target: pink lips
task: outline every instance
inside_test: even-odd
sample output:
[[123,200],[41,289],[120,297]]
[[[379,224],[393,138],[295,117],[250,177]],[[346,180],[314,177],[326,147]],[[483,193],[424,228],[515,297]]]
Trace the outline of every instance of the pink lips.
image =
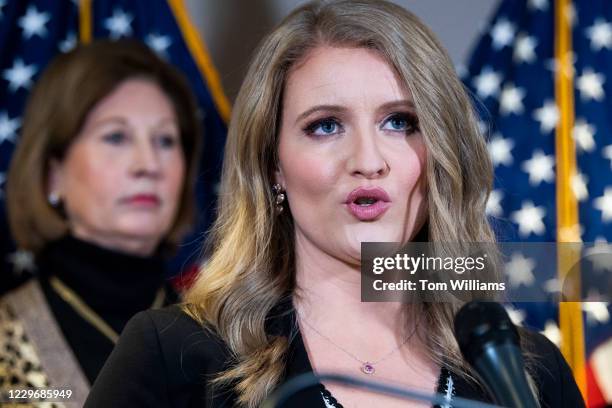
[[383,188],[373,187],[368,188],[360,187],[349,193],[345,202],[348,210],[352,215],[361,221],[371,221],[376,219],[382,215],[390,206],[390,198]]
[[151,208],[158,207],[161,202],[160,198],[154,194],[136,194],[125,199],[126,203],[137,207],[144,208]]

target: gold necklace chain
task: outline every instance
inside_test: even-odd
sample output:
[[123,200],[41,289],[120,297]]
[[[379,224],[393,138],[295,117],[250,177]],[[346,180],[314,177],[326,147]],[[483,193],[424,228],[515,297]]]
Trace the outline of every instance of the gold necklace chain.
[[[57,277],[53,276],[49,281],[52,288],[64,301],[72,307],[74,311],[106,337],[114,344],[118,342],[119,335],[115,330],[85,303],[85,301]],[[151,307],[153,309],[161,307],[165,299],[165,291],[162,286],[157,292]]]
[[416,324],[411,333],[406,337],[402,343],[395,347],[386,354],[377,360],[371,361],[361,359],[351,352],[338,344],[329,337],[322,333],[313,325],[304,318],[300,316],[300,321],[304,323],[317,334],[353,359],[361,364],[360,371],[368,375],[373,375],[376,371],[375,365],[376,365],[386,360],[405,345],[413,336],[417,331],[420,321]]

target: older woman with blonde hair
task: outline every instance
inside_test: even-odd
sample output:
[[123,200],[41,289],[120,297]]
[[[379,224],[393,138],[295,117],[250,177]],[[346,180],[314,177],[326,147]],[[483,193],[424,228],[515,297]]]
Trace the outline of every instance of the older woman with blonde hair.
[[[373,0],[311,2],[292,12],[262,43],[251,64],[235,104],[226,147],[219,208],[207,259],[183,306],[143,313],[131,321],[93,388],[86,406],[256,407],[280,385],[303,372],[337,372],[387,380],[426,392],[445,392],[451,407],[454,396],[490,400],[460,354],[452,330],[457,303],[361,303],[360,274],[361,242],[494,242],[494,237],[484,213],[492,179],[492,170],[470,101],[454,71],[452,63],[432,33],[413,14],[390,2]],[[582,402],[568,368],[558,350],[540,336],[533,336],[533,354],[545,360],[529,373],[543,406],[576,406]],[[290,406],[420,406],[326,382],[304,393]]]
[[195,99],[182,75],[143,44],[132,40],[112,41],[99,40],[56,57],[45,70],[29,98],[20,139],[9,170],[7,197],[11,228],[18,245],[36,255],[37,278],[1,298],[0,306],[0,389],[53,387],[71,390],[73,403],[82,405],[90,387],[115,344],[125,324],[138,311],[175,303],[177,295],[166,282],[165,261],[191,226],[194,204],[194,185],[198,164],[200,138]]

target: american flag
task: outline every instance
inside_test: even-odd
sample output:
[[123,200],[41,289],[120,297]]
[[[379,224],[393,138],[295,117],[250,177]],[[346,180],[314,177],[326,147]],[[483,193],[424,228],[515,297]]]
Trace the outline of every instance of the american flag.
[[47,64],[58,53],[69,51],[80,41],[86,41],[90,38],[116,38],[131,37],[143,41],[159,55],[180,69],[187,77],[198,100],[205,138],[197,191],[199,218],[192,234],[181,247],[178,255],[169,265],[175,273],[196,262],[202,243],[202,233],[210,223],[214,211],[215,191],[219,176],[226,133],[226,121],[229,115],[229,106],[206,50],[181,0],[84,0],[80,1],[60,0],[0,0],[0,269],[4,272],[0,278],[0,289],[5,290],[17,281],[27,278],[33,267],[32,255],[15,248],[10,236],[6,218],[5,201],[5,182],[11,156],[19,137],[25,101],[32,86]]
[[[601,0],[503,0],[485,28],[466,69],[461,73],[476,102],[488,140],[489,152],[495,167],[495,185],[486,209],[501,241],[551,242],[565,240],[607,244],[612,237],[612,1]],[[610,305],[606,302],[585,302],[581,304],[584,334],[573,332],[574,337],[584,336],[586,348],[586,385],[589,406],[598,407],[612,404],[612,324],[610,320]],[[515,321],[540,330],[559,345],[562,338],[557,318],[560,309],[553,304],[523,303],[510,308]],[[563,110],[555,79],[561,75],[574,81],[570,91],[574,106],[570,114],[573,123],[568,132],[575,146],[571,152],[575,160],[575,172],[568,180],[561,179],[562,158],[558,147],[559,129],[567,112]],[[579,224],[571,231],[565,231],[559,224],[559,182],[566,182],[576,204]],[[570,48],[563,53],[559,41],[560,26],[567,25]],[[603,280],[609,282],[612,269],[609,263],[598,270]],[[555,266],[547,265],[554,275]]]

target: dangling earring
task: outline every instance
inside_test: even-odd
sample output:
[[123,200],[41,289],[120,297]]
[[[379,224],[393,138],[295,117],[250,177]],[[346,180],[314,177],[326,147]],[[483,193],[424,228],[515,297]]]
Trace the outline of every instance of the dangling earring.
[[284,204],[285,198],[285,194],[281,185],[277,183],[275,183],[272,187],[273,192],[275,197],[274,199],[275,209],[277,215],[282,213],[284,209],[283,202]]
[[60,201],[60,197],[58,193],[56,192],[51,192],[50,194],[49,192],[47,199],[48,199],[48,203],[53,207],[57,207],[59,205]]

